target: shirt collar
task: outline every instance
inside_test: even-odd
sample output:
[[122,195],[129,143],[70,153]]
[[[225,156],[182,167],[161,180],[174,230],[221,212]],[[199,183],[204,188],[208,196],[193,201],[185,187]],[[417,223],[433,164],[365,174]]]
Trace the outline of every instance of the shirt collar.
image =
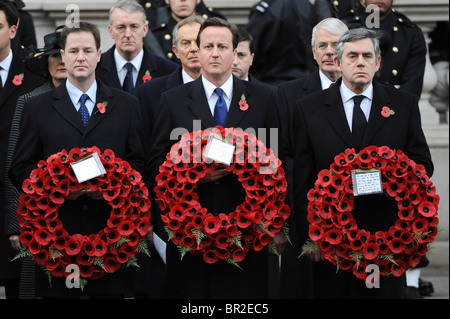
[[142,49],[134,59],[130,61],[128,61],[121,56],[117,49],[118,48],[115,48],[114,53],[114,57],[116,64],[117,72],[120,72],[124,67],[127,62],[130,62],[134,67],[137,71],[139,71],[143,60],[144,50]]
[[340,91],[343,103],[346,103],[356,95],[362,95],[370,100],[374,99],[373,98],[373,85],[372,83],[367,87],[365,91],[364,91],[360,94],[356,94],[352,91],[342,82],[342,83],[340,87]]
[[334,82],[329,79],[322,71],[323,70],[319,70],[319,75],[321,83],[321,86],[323,90],[328,89]]
[[184,84],[194,81],[194,80],[182,67],[182,76],[183,84]]
[[88,95],[90,100],[95,104],[96,99],[97,85],[97,81],[94,81],[92,85],[90,87],[86,92],[82,92],[80,89],[75,86],[67,79],[66,84],[66,88],[73,105],[77,105],[82,94],[85,93]]
[[13,53],[11,49],[7,57],[2,61],[0,63],[1,68],[2,68],[8,75],[9,71],[12,61],[13,57]]
[[[229,78],[220,88],[223,90],[225,96],[228,100],[232,100],[233,82],[233,77],[231,74]],[[202,81],[207,99],[210,99],[216,88],[216,86],[210,82],[203,76],[202,77]]]

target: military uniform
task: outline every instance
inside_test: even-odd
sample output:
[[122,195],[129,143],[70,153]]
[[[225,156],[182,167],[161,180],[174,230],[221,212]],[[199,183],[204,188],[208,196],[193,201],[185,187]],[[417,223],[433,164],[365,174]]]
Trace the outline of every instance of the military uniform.
[[[155,20],[155,25],[151,29],[151,30],[159,44],[166,57],[177,64],[181,65],[181,63],[172,50],[172,32],[177,22],[171,15],[170,6],[162,6],[158,8],[157,7],[154,22]],[[224,19],[226,18],[219,12],[209,7],[209,8],[201,1],[196,7],[196,14],[201,15],[205,20],[211,17],[218,17]]]
[[[379,31],[381,35],[382,62],[380,71],[377,73],[376,77],[379,81],[390,84],[414,94],[419,97],[422,91],[426,60],[427,48],[425,40],[421,29],[406,16],[392,8],[392,12],[381,22]],[[366,19],[369,14],[362,12],[359,26],[367,26]],[[353,25],[348,26],[353,28]]]
[[346,23],[348,21],[359,20],[359,15],[363,9],[359,0],[315,0],[314,5],[312,17],[312,26],[314,26],[321,21],[326,18],[333,17],[338,19]]
[[253,64],[250,70],[253,75],[259,80],[265,83],[275,85],[307,75],[315,69],[310,45],[311,37],[310,16],[312,10],[312,6],[309,0],[265,0],[259,2],[252,7],[248,23],[246,29],[253,36],[255,47]]

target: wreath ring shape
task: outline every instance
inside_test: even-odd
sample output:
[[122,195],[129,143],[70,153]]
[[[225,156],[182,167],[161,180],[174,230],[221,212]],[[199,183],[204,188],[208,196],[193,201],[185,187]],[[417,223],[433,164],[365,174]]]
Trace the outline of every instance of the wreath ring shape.
[[[408,269],[417,265],[428,250],[428,246],[436,237],[438,230],[438,222],[437,211],[440,198],[436,193],[436,189],[426,174],[425,168],[411,160],[400,150],[394,150],[387,147],[369,146],[357,153],[351,148],[336,156],[330,168],[320,171],[314,186],[308,193],[308,210],[309,234],[310,240],[302,254],[312,249],[320,249],[325,259],[336,265],[339,269],[351,271],[357,278],[366,280],[368,273],[365,268],[373,263],[378,266],[381,275],[389,275],[400,276]],[[368,170],[373,169],[380,169],[383,192],[396,200],[398,209],[398,220],[386,231],[378,231],[374,234],[358,227],[352,214],[354,197],[351,172],[358,169]]]
[[[210,130],[202,130],[183,134],[178,142],[173,145],[164,162],[159,168],[159,173],[156,178],[155,199],[162,212],[161,216],[170,240],[177,246],[181,253],[181,259],[187,252],[198,255],[202,255],[205,262],[212,264],[222,259],[236,266],[246,257],[249,250],[261,251],[267,245],[273,249],[273,237],[281,231],[288,237],[288,230],[285,224],[291,209],[285,204],[287,183],[281,161],[254,134],[238,129],[217,127]],[[237,176],[245,191],[245,200],[234,211],[227,213],[208,212],[198,201],[199,197],[195,190],[197,183],[209,173],[213,172],[216,168],[223,168]],[[204,151],[211,136],[215,136],[227,141],[235,146],[232,164],[228,166],[204,157]]]
[[[147,252],[145,237],[150,227],[150,202],[148,198],[148,190],[144,183],[140,174],[130,166],[128,162],[115,156],[113,151],[107,149],[102,154],[96,146],[89,148],[75,148],[69,151],[63,150],[38,163],[38,167],[31,172],[30,177],[24,181],[22,188],[24,192],[20,197],[17,216],[20,227],[20,241],[28,249],[15,257],[33,256],[34,261],[41,266],[51,277],[66,277],[72,272],[66,272],[66,266],[73,264],[79,265],[80,280],[97,279],[103,277],[105,273],[113,273],[123,267],[136,264],[135,256],[138,251]],[[112,209],[106,226],[97,233],[88,235],[76,234],[70,235],[58,217],[58,211],[71,191],[86,190],[100,191]],[[96,152],[107,173],[79,184],[70,164]]]

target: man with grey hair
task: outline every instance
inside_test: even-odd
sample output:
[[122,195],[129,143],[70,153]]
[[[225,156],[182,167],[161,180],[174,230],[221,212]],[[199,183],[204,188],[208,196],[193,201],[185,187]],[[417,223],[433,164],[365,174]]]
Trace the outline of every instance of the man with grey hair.
[[[429,177],[433,174],[433,165],[430,153],[421,125],[418,98],[410,93],[387,86],[372,80],[379,69],[381,61],[377,32],[360,28],[347,31],[339,40],[336,46],[335,64],[342,77],[328,89],[310,95],[295,103],[293,122],[294,123],[292,140],[294,161],[294,193],[296,213],[296,222],[300,230],[308,231],[307,208],[308,202],[307,193],[313,186],[321,169],[328,169],[336,156],[348,149],[354,148],[357,152],[370,145],[383,146],[402,151],[418,164],[423,164]],[[405,290],[405,275],[398,277],[380,275],[378,288],[369,288],[364,281],[355,277],[351,271],[336,271],[336,266],[324,259],[321,253],[308,255],[313,261],[314,298],[403,298]],[[377,194],[373,195],[355,196],[352,214],[359,229],[363,229],[373,234],[378,231],[384,231],[396,223],[398,213],[397,202],[388,196]],[[396,113],[387,117],[382,114],[382,107],[388,107]],[[308,232],[297,235],[302,243],[308,236]]]
[[102,54],[101,60],[96,71],[97,77],[109,86],[122,89],[132,94],[137,87],[146,81],[169,74],[177,68],[176,64],[164,58],[159,57],[150,52],[148,48],[144,46],[143,41],[148,31],[145,12],[141,5],[136,0],[120,0],[111,7],[109,15],[109,24],[108,28],[111,38],[115,41],[115,45],[106,52]]
[[[294,108],[295,101],[300,99],[312,93],[326,89],[341,76],[334,63],[335,48],[339,38],[349,29],[341,20],[334,18],[326,18],[318,23],[312,30],[311,45],[314,59],[317,63],[318,67],[314,72],[307,76],[281,84],[278,88],[278,98],[281,117],[284,125],[282,126],[283,146],[285,150],[286,158],[286,168],[288,184],[292,186],[292,174],[293,168],[291,135],[292,127],[290,126]],[[288,246],[282,257],[281,270],[281,293],[287,297],[305,298],[309,296],[308,290],[306,287],[311,285],[310,266],[310,261],[306,259],[299,262],[297,261],[298,253],[302,243],[294,241],[292,246]],[[294,200],[292,191],[293,187],[289,187],[290,197],[290,201]],[[291,225],[291,233],[295,233],[300,230],[295,229],[295,225]],[[293,202],[290,202],[291,208],[293,210]],[[298,282],[302,282],[299,286]]]

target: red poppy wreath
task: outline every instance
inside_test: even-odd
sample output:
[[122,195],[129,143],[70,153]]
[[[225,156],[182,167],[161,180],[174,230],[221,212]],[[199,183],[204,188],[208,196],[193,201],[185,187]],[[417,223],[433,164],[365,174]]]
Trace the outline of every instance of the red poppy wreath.
[[[156,179],[155,198],[162,211],[162,218],[171,241],[178,246],[182,258],[187,252],[203,256],[204,262],[212,264],[222,259],[236,266],[246,257],[249,250],[261,251],[267,245],[273,249],[273,237],[281,231],[288,238],[288,230],[285,224],[291,210],[285,203],[287,184],[280,161],[254,134],[248,133],[240,129],[216,127],[217,128],[183,134],[179,142],[173,145],[164,162],[160,167]],[[207,174],[212,172],[217,168],[224,168],[237,176],[246,192],[245,200],[233,211],[226,213],[208,212],[198,201],[199,197],[195,190],[196,184]],[[222,164],[205,157],[204,152],[211,134],[234,145],[233,160],[231,165]]]
[[[150,202],[148,198],[148,191],[139,173],[130,167],[128,162],[116,157],[112,151],[108,149],[102,154],[96,146],[91,148],[75,148],[68,152],[64,150],[49,157],[46,161],[42,160],[38,163],[38,167],[31,172],[29,179],[25,180],[22,187],[24,192],[20,197],[17,217],[20,225],[20,242],[28,248],[16,257],[23,257],[31,254],[36,262],[51,276],[56,277],[68,276],[72,272],[66,272],[66,266],[73,264],[79,265],[80,285],[86,284],[88,279],[102,278],[105,273],[114,273],[122,267],[136,264],[135,254],[139,251],[147,253],[146,242],[143,238],[150,228]],[[106,226],[96,234],[85,235],[77,234],[69,235],[58,215],[58,211],[71,191],[78,191],[88,189],[101,192],[104,198],[111,207],[111,213]],[[107,173],[80,184],[71,168],[71,164],[96,152]]]
[[[366,267],[371,264],[377,264],[381,275],[401,276],[408,268],[416,266],[428,250],[428,246],[436,237],[438,230],[437,210],[440,198],[436,193],[436,189],[426,174],[425,168],[411,160],[400,150],[393,150],[387,147],[368,146],[357,154],[354,149],[349,149],[336,156],[329,169],[325,169],[320,172],[314,186],[308,193],[308,216],[310,241],[305,246],[302,254],[320,249],[325,259],[336,265],[339,269],[351,271],[358,278],[366,280],[367,276]],[[380,170],[382,189],[385,194],[396,200],[398,209],[398,220],[386,231],[379,231],[372,233],[363,229],[359,229],[352,214],[354,199],[351,171],[359,169],[366,170],[375,169]]]

